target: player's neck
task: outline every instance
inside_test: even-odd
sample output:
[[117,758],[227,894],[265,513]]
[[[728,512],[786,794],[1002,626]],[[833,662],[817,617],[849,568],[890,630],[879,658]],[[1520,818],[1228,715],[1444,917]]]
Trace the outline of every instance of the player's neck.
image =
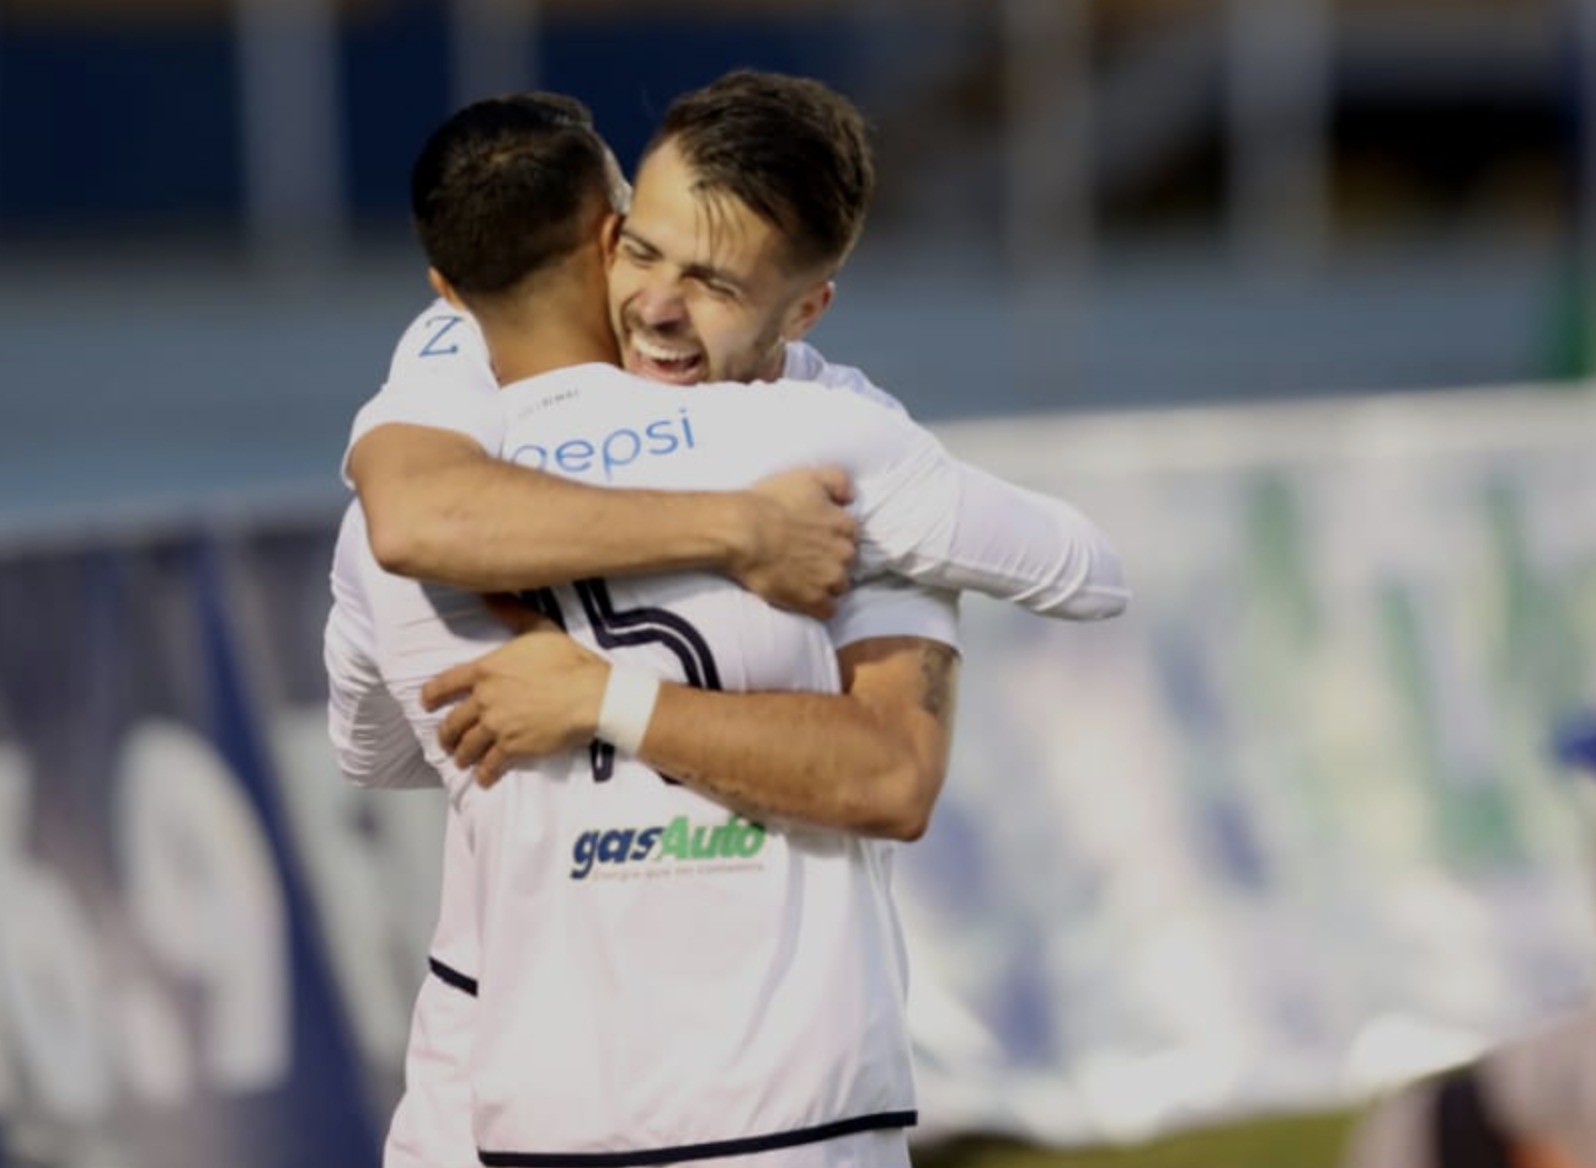
[[558,303],[537,303],[516,316],[492,316],[480,320],[498,381],[503,385],[576,365],[598,362],[614,364],[618,362],[618,352],[607,319],[592,310],[570,311]]
[[595,230],[591,241],[553,265],[530,273],[502,294],[479,297],[470,307],[487,342],[496,378],[503,385],[577,365],[599,362],[619,364],[619,352],[608,320],[606,263],[599,233]]
[[501,385],[577,365],[597,362],[615,364],[617,360],[616,350],[606,326],[603,337],[553,328],[542,328],[530,335],[520,333],[498,342],[490,329],[486,331],[495,374]]

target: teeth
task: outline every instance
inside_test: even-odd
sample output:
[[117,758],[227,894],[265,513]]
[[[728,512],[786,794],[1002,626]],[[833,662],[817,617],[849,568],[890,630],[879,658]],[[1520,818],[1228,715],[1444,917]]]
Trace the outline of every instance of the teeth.
[[678,351],[667,348],[634,333],[631,339],[633,345],[645,358],[665,362],[675,362],[687,360],[696,356],[696,350],[690,349]]

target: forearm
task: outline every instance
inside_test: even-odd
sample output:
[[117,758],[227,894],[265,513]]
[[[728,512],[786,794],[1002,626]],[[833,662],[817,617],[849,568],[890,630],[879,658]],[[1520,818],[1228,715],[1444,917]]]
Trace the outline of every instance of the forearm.
[[856,833],[911,840],[923,835],[944,781],[950,752],[958,669],[958,652],[947,644],[917,637],[874,637],[848,645],[838,655],[844,694],[804,693],[731,694],[663,685],[640,750],[643,761],[752,817],[774,815]]
[[865,835],[912,839],[923,833],[929,802],[923,795],[928,771],[935,769],[939,786],[941,768],[918,747],[913,734],[902,732],[884,712],[852,696],[805,693],[724,693],[668,683],[662,686],[639,757],[657,770],[754,819],[776,817]]
[[1126,608],[1130,597],[1119,556],[1103,531],[1085,515],[1065,501],[1011,484],[974,467],[963,466],[957,524],[949,554],[950,572],[941,586],[977,590],[1045,616],[1077,620],[1101,619],[1117,615]]
[[896,574],[928,587],[978,592],[1049,617],[1077,620],[1103,619],[1122,612],[1130,599],[1118,554],[1098,526],[1067,502],[1017,486],[970,465],[944,458],[927,458],[919,468],[920,475],[894,491],[883,493],[879,522],[865,521],[860,560],[867,572]]
[[710,691],[675,683],[645,682],[578,644],[545,618],[530,618],[523,634],[501,649],[434,675],[420,696],[428,711],[451,707],[439,727],[438,742],[460,768],[474,768],[478,783],[494,784],[518,758],[539,758],[578,748],[596,738],[620,746],[649,766],[752,818],[776,817],[857,833],[912,840],[924,832],[944,779],[950,748],[958,657],[951,645],[919,636],[883,636],[852,642],[837,654],[843,693]]
[[384,568],[394,573],[484,591],[511,590],[540,587],[596,575],[698,569],[723,571],[730,567],[737,549],[748,543],[749,504],[741,494],[705,492],[614,491],[581,485],[494,459],[468,441],[440,443],[419,428],[393,425],[372,432],[358,444],[349,464],[366,513],[373,551]]

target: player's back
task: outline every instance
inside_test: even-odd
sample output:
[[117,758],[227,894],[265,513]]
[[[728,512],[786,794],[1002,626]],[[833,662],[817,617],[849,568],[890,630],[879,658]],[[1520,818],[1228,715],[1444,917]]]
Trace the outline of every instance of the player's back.
[[[748,821],[631,759],[597,747],[516,773],[466,801],[476,856],[482,951],[479,1039],[474,1068],[478,1140],[486,1152],[542,1154],[669,1150],[726,1140],[800,1140],[835,1123],[900,1126],[912,1105],[901,949],[888,893],[888,845],[842,833]],[[837,690],[835,653],[821,624],[774,609],[717,576],[679,575],[589,582],[543,591],[541,603],[579,640],[627,664],[670,679],[719,690]],[[647,397],[587,403],[580,394],[596,380],[607,394],[609,373],[586,367],[537,387],[545,397],[512,399],[508,441],[521,447],[520,459],[560,473],[584,462],[634,486],[740,486],[792,462],[793,452],[749,455],[732,449],[735,426],[691,408],[650,417]]]
[[[597,747],[514,774],[470,803],[482,945],[479,1048],[474,1077],[479,1107],[478,1141],[493,1151],[541,1152],[653,1149],[804,1128],[857,1115],[856,1088],[878,1078],[885,1091],[869,1110],[899,1110],[908,1104],[905,1040],[897,1022],[903,988],[881,844],[837,833],[745,819],[628,757]],[[836,688],[835,656],[818,624],[770,609],[742,590],[708,577],[677,576],[659,580],[595,581],[552,591],[571,635],[634,667],[710,689]],[[858,1047],[888,1051],[892,1070],[851,1064]]]
[[917,441],[934,448],[929,436],[909,425],[880,390],[842,392],[813,383],[786,381],[759,384],[715,383],[686,388],[657,386],[608,365],[590,364],[561,370],[506,387],[501,393],[505,424],[500,455],[518,464],[601,485],[733,490],[779,470],[824,459],[865,476],[892,468]]

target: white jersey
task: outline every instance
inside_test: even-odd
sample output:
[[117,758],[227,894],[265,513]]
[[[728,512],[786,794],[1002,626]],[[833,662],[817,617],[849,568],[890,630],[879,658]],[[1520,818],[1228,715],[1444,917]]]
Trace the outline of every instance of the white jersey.
[[[905,1003],[907,967],[890,893],[891,844],[836,831],[752,823],[603,745],[534,766],[485,792],[464,781],[454,788],[474,852],[480,945],[479,1024],[472,1057],[474,1131],[484,1163],[660,1163],[785,1149],[864,1131],[904,1127],[916,1119]],[[876,569],[901,571],[956,562],[948,517],[959,513],[957,468],[924,431],[875,405],[807,385],[699,386],[680,396],[602,365],[570,368],[505,389],[502,456],[524,465],[609,485],[705,489],[740,487],[779,470],[821,461],[841,462],[856,483],[863,556]],[[780,611],[717,577],[686,575],[582,583],[540,592],[545,610],[587,645],[661,676],[714,690],[839,689],[835,655],[818,624]]]
[[[539,1132],[564,1133],[576,1114],[561,1085],[586,1102],[589,1130],[610,1133],[634,1115],[621,1096],[592,1089],[620,1073],[684,1088],[674,1064],[684,1009],[692,1009],[690,1044],[729,1070],[719,1085],[730,1092],[735,1072],[756,1077],[775,1067],[772,1082],[745,1080],[751,1105],[787,1074],[783,1064],[736,1057],[696,1029],[735,1045],[759,1025],[756,1000],[739,1001],[705,976],[671,977],[684,961],[717,963],[736,945],[739,964],[768,971],[742,994],[777,995],[784,1026],[804,1029],[803,1017],[844,1019],[847,1005],[808,972],[811,966],[854,971],[855,984],[888,997],[857,1008],[869,1024],[819,1032],[845,1045],[857,1034],[869,1050],[893,1052],[892,1065],[861,1068],[903,1094],[837,1128],[809,1124],[772,1134],[737,1121],[716,1095],[675,1097],[675,1106],[711,1120],[738,1122],[736,1139],[840,1138],[761,1156],[765,1162],[798,1165],[903,1163],[902,1150],[871,1130],[912,1121],[907,1036],[902,1030],[903,955],[887,895],[891,845],[835,833],[766,831],[602,748],[546,763],[479,793],[435,746],[435,720],[419,711],[418,688],[443,666],[485,651],[506,634],[475,596],[383,574],[370,555],[361,511],[349,508],[338,543],[328,644],[334,691],[345,695],[333,723],[386,710],[391,695],[409,714],[405,744],[423,747],[468,813],[452,815],[440,921],[407,1052],[407,1091],[384,1150],[388,1165],[470,1162],[435,1159],[441,1149],[476,1158],[465,1118],[475,1091],[479,1131],[494,1081],[519,1109],[500,1106]],[[590,583],[548,591],[549,605],[581,640],[666,676],[729,688],[837,688],[835,655],[819,624],[774,610],[716,577],[680,577]],[[702,921],[700,892],[716,902],[718,946],[699,940],[679,954],[668,939]],[[630,1040],[625,1003],[643,1006],[651,989],[659,1052]],[[642,890],[644,880],[674,884],[674,921],[655,898],[615,901],[617,889]],[[594,1136],[552,1146],[620,1150],[625,1143]],[[625,956],[641,939],[661,954],[631,966]],[[345,753],[357,768],[397,752],[357,750]],[[530,1114],[521,1093],[533,1084],[529,1100],[550,1107]],[[789,949],[803,959],[788,973],[781,963]],[[374,640],[364,645],[348,629],[373,629]],[[336,740],[370,742],[373,736],[339,732]],[[460,1073],[476,1038],[471,1076]],[[794,920],[805,904],[819,915]],[[508,1036],[537,1034],[531,1045]],[[584,1042],[570,1046],[573,1025]]]
[[[493,373],[486,343],[475,320],[440,298],[415,318],[397,344],[383,388],[356,413],[345,454],[366,434],[381,425],[396,422],[453,431],[471,438],[489,453],[498,453],[502,440],[502,413],[498,400],[499,384]],[[800,341],[786,345],[783,378],[812,382],[853,393],[898,412],[905,412],[894,396],[873,384],[859,368],[830,363],[814,347]]]
[[[481,962],[478,1029],[472,1057],[475,1133],[485,1163],[513,1163],[528,1155],[576,1161],[601,1153],[620,1163],[654,1163],[779,1149],[861,1131],[908,1126],[916,1120],[905,1012],[906,966],[890,897],[891,844],[837,831],[749,821],[604,745],[519,771],[487,792],[467,784],[459,806],[474,851]],[[590,582],[545,593],[573,636],[627,664],[681,682],[724,690],[838,690],[836,656],[818,623],[777,610],[716,576],[680,576]]]
[[[902,949],[890,900],[889,845],[843,833],[749,823],[604,747],[543,762],[484,793],[446,763],[431,741],[437,718],[419,710],[418,688],[444,666],[479,651],[492,621],[472,595],[368,575],[380,673],[448,777],[474,852],[479,951],[477,1032],[471,1061],[475,1135],[485,1163],[656,1162],[784,1147],[914,1121]],[[503,390],[503,455],[521,464],[610,485],[705,489],[740,487],[777,471],[824,461],[842,464],[855,483],[865,573],[892,572],[937,585],[973,586],[1061,616],[1106,616],[1123,602],[1116,564],[1095,530],[1071,511],[962,467],[914,423],[867,401],[799,383],[667,390],[602,364],[565,369]],[[582,584],[543,592],[546,607],[581,641],[665,677],[711,688],[837,690],[835,657],[822,629],[713,576],[684,575]],[[1021,546],[992,559],[992,525],[1020,530]]]
[[1097,527],[1067,503],[1007,483],[952,457],[931,434],[906,417],[857,395],[833,393],[814,383],[783,381],[752,386],[728,383],[678,387],[649,382],[609,365],[590,364],[557,371],[505,388],[497,403],[504,415],[500,456],[518,464],[601,486],[708,490],[747,485],[779,470],[826,464],[841,465],[854,484],[853,512],[861,525],[853,577],[863,581],[891,575],[935,588],[975,591],[1017,604],[1040,615],[1088,621],[1118,615],[1129,602],[1117,555]]
[[[429,955],[430,976],[424,980],[415,1004],[406,1059],[406,1091],[392,1119],[384,1152],[385,1168],[417,1168],[474,1161],[465,1060],[471,1039],[478,961],[468,859],[456,818],[449,818],[439,916]],[[501,424],[497,387],[482,334],[470,317],[440,299],[421,312],[398,343],[383,390],[359,413],[348,445],[379,425],[395,421],[461,431],[496,453]],[[374,786],[433,785],[439,774],[424,757],[395,700],[370,672],[375,655],[363,593],[346,552],[365,541],[361,534],[344,539],[333,583],[338,602],[328,627],[327,656],[332,695],[331,727],[343,769],[355,781]],[[829,626],[836,647],[869,637],[910,636],[956,643],[956,618],[953,597],[888,580],[852,591]],[[854,368],[828,364],[813,347],[798,342],[787,346],[785,375],[847,390],[900,412],[903,407]],[[865,1133],[781,1157],[784,1163],[823,1166],[879,1162],[891,1158],[892,1146],[882,1149],[878,1133]]]
[[[901,953],[888,891],[887,845],[839,833],[756,827],[631,762],[600,751],[550,761],[483,794],[439,756],[415,695],[440,668],[480,651],[491,621],[476,598],[382,576],[352,519],[339,554],[364,562],[380,675],[451,782],[475,851],[480,953],[477,1037],[472,1062],[476,1137],[488,1163],[557,1162],[596,1153],[638,1163],[771,1147],[913,1120]],[[740,486],[781,469],[823,461],[841,463],[854,480],[862,529],[861,558],[870,569],[985,590],[1055,615],[1106,616],[1124,603],[1116,561],[1093,527],[1067,508],[959,466],[920,427],[866,401],[806,385],[657,387],[607,366],[578,366],[504,390],[504,453],[522,463],[617,485],[711,488]],[[835,688],[835,660],[818,624],[770,608],[717,577],[683,576],[554,589],[552,605],[576,636],[676,679],[731,688]],[[993,526],[1018,530],[1021,542],[994,559]]]

